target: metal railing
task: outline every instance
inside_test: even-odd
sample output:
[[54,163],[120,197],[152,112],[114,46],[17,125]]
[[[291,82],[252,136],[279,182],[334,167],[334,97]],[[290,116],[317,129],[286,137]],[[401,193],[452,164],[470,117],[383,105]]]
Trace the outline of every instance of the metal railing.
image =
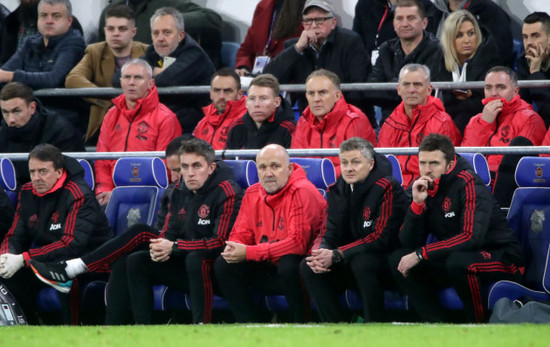
[[[550,146],[514,146],[512,147],[456,147],[456,153],[463,153],[500,154],[520,154],[528,156],[538,156],[538,154],[550,154]],[[140,152],[66,152],[65,154],[75,158],[92,160],[103,159],[118,159],[122,157],[165,157],[165,151],[144,151]],[[338,148],[324,149],[289,149],[288,152],[291,157],[321,157],[338,156]],[[239,158],[254,158],[259,150],[218,150],[215,157],[224,159]],[[418,147],[412,147],[386,148],[379,147],[374,150],[382,154],[407,155],[414,155],[418,153]],[[27,160],[29,153],[0,153],[0,157],[4,157],[14,161],[23,160]]]

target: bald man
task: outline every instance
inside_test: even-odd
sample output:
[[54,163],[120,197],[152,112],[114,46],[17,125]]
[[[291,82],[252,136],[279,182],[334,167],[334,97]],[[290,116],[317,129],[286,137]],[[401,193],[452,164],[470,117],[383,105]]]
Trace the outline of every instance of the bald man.
[[280,145],[270,144],[261,149],[256,158],[256,162],[260,182],[247,189],[236,222],[223,251],[215,264],[215,272],[223,294],[239,322],[253,322],[262,321],[262,315],[253,299],[250,287],[255,287],[267,295],[284,294],[288,303],[295,322],[303,322],[306,318],[306,308],[309,304],[304,300],[305,294],[300,280],[299,265],[322,226],[326,212],[326,202],[313,184],[307,180],[305,172],[299,165],[290,163],[287,151]]

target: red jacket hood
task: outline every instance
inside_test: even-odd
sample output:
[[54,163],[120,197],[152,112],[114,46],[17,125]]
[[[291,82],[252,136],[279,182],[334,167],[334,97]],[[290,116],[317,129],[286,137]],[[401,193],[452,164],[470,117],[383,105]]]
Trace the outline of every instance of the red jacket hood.
[[127,109],[125,94],[122,94],[112,100],[113,104],[120,110],[121,114],[129,120],[133,119],[133,118],[140,110],[144,112],[151,112],[159,103],[159,99],[157,89],[154,84],[152,88],[146,97],[141,99],[138,99],[135,108],[131,110]]
[[434,113],[445,112],[445,109],[440,99],[432,96],[428,96],[427,100],[425,105],[420,105],[413,109],[411,118],[405,113],[404,104],[405,103],[401,102],[390,116],[387,121],[393,120],[397,121],[397,124],[391,124],[397,128],[402,128],[399,124],[403,125],[408,124],[407,131],[414,123],[415,127],[420,126],[430,120]]
[[336,103],[332,110],[327,114],[324,117],[320,122],[315,115],[314,117],[309,105],[303,112],[302,115],[307,121],[310,127],[314,128],[319,131],[323,130],[326,124],[339,123],[341,119],[349,113],[353,113],[359,115],[363,112],[356,107],[347,103],[343,96],[336,102]]
[[507,117],[523,110],[528,110],[532,111],[533,109],[531,105],[520,98],[519,94],[513,98],[509,101],[503,98],[495,97],[486,98],[482,99],[483,106],[486,105],[490,102],[494,100],[501,100],[503,104],[502,110],[498,117],[500,119]]
[[246,107],[246,96],[242,96],[240,99],[235,101],[231,100],[227,102],[226,108],[224,113],[220,115],[218,114],[216,109],[212,103],[202,108],[206,120],[210,125],[214,127],[218,127],[226,118],[230,113],[235,119],[242,116],[247,112]]

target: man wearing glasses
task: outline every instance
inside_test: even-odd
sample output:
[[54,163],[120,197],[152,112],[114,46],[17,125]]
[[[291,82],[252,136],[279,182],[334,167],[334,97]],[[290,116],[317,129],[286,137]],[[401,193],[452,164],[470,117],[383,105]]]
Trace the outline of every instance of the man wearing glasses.
[[[354,32],[337,26],[337,21],[335,17],[333,7],[328,0],[307,0],[304,6],[302,21],[304,30],[299,38],[286,41],[284,50],[268,63],[264,72],[274,74],[281,84],[292,83],[300,84],[305,83],[307,76],[315,70],[322,68],[336,73],[343,83],[365,82],[371,68],[370,59],[359,36]],[[369,116],[374,115],[360,102],[361,98],[353,93],[343,93],[348,102],[360,107]],[[301,113],[307,106],[307,101],[303,95],[296,95]]]

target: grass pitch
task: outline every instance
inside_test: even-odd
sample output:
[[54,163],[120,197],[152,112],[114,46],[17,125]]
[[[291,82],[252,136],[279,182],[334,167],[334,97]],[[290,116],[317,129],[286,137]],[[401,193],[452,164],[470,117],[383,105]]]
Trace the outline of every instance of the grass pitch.
[[314,324],[310,325],[169,325],[105,327],[106,326],[54,327],[49,326],[36,327],[24,326],[0,328],[0,346],[68,346],[72,347],[83,346],[205,346],[332,346],[423,346],[485,346],[549,346],[550,325],[443,325],[413,324],[409,325],[391,324],[338,324],[328,325]]

